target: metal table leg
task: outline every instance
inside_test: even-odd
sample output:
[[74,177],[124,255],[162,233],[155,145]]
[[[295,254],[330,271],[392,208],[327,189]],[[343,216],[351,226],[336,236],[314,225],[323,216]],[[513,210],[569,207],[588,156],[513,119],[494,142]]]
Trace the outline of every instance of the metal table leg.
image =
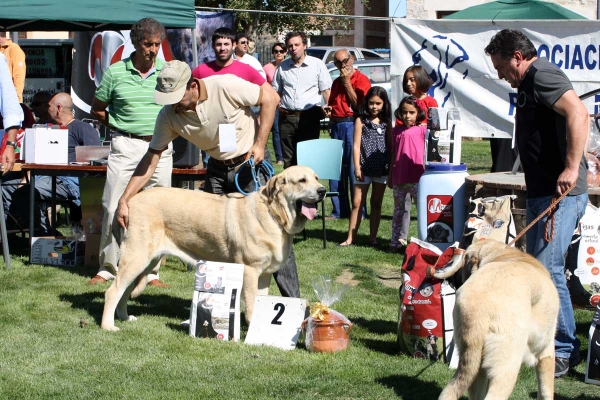
[[32,241],[34,234],[34,217],[35,195],[35,173],[32,169],[30,172],[30,193],[29,216],[29,229],[30,249],[32,245]]
[[4,258],[6,269],[10,270],[11,268],[10,259],[9,248],[7,240],[6,215],[5,214],[4,207],[1,203],[0,206],[0,229],[1,233],[2,247]]

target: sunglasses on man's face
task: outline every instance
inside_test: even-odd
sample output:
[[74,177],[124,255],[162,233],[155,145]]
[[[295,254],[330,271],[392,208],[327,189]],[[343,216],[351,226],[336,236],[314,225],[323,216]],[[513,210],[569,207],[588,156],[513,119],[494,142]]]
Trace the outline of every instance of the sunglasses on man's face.
[[243,44],[241,45],[246,44],[248,43],[248,42],[244,40],[242,40],[238,42],[240,43],[238,44]]
[[348,63],[348,62],[350,58],[348,57],[343,60],[334,60],[334,65],[338,66]]
[[273,54],[283,54],[287,52],[284,50],[279,50],[275,49],[277,50],[273,50]]

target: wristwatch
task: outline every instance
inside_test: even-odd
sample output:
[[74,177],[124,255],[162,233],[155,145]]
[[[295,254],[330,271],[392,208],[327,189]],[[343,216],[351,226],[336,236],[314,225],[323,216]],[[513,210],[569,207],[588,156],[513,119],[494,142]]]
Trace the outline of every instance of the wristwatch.
[[17,142],[11,141],[6,141],[6,145],[9,146],[15,147],[16,149],[17,145]]

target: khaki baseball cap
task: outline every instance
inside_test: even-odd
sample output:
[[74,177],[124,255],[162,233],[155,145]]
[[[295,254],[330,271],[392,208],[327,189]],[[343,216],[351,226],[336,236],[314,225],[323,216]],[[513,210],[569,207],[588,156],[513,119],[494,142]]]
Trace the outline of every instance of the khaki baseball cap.
[[191,77],[191,72],[190,68],[186,63],[176,60],[165,63],[157,78],[157,82],[154,93],[154,101],[160,105],[168,105],[175,104],[181,101],[186,90],[187,84]]

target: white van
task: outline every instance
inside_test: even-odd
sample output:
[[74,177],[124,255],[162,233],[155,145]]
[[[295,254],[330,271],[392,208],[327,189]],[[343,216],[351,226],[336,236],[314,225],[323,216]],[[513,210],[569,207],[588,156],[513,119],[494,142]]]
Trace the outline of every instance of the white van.
[[353,56],[355,60],[379,60],[383,58],[383,56],[373,51],[363,48],[339,46],[314,46],[306,49],[306,54],[320,59],[325,63],[333,62],[335,51],[342,49],[346,49]]
[[17,43],[24,51],[26,58],[26,72],[25,85],[23,95],[23,102],[31,107],[31,101],[34,94],[40,91],[47,91],[53,94],[59,92],[70,92],[71,72],[73,48],[73,39],[19,39]]

